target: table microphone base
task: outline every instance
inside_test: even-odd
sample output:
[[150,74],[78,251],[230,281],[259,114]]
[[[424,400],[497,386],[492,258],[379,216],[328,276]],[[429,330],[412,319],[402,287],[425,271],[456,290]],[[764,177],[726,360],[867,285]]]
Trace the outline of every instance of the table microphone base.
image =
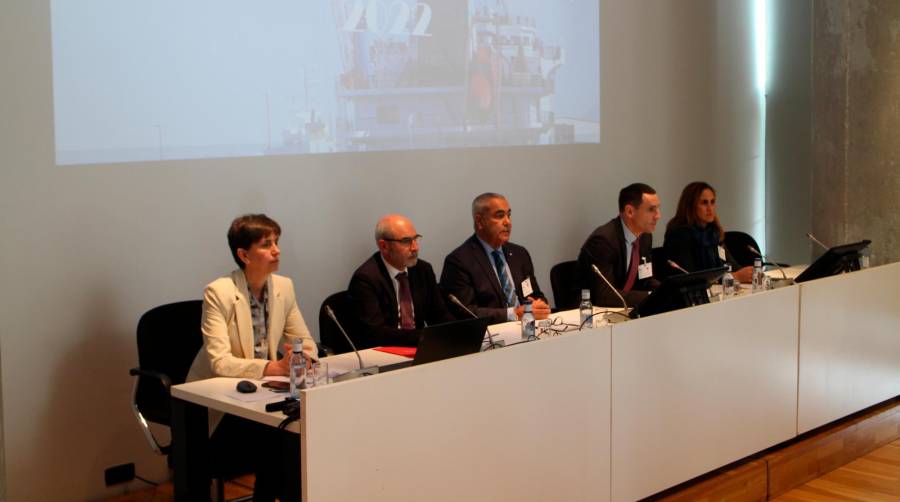
[[361,377],[374,375],[379,373],[379,368],[375,366],[370,367],[355,369],[343,374],[334,377],[333,382],[338,382],[355,379]]

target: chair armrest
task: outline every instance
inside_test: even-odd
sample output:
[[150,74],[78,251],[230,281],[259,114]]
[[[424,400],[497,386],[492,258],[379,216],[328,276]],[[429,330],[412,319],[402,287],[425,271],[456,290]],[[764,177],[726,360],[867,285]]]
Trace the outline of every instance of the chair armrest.
[[145,370],[138,368],[132,368],[128,373],[132,376],[146,377],[158,380],[168,393],[172,385],[171,380],[168,375],[158,372],[149,370]]

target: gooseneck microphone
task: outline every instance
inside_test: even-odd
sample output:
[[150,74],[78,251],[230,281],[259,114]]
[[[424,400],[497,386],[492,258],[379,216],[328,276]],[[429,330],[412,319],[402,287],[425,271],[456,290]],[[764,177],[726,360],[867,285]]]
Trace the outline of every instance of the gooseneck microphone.
[[689,272],[678,264],[672,260],[667,260],[667,262],[671,267],[676,269],[685,274],[689,274]]
[[808,236],[806,237],[816,244],[823,248],[823,250],[828,251],[830,248],[817,239],[817,238],[810,233],[809,232],[804,235]]
[[378,366],[364,367],[361,356],[355,345],[350,338],[342,325],[338,320],[331,307],[326,304],[325,309],[327,314],[335,324],[348,342],[355,353],[358,360],[359,368],[338,376],[333,379],[336,382],[358,378],[363,376],[367,376],[377,374],[379,370]]
[[[451,302],[462,309],[474,318],[478,319],[478,316],[463,304],[456,296],[452,294],[448,294],[448,297]],[[495,342],[493,338],[492,334],[487,326],[485,327],[490,349],[493,349],[498,347],[502,347],[502,345]]]
[[761,252],[751,245],[747,245],[748,249],[754,254],[758,256],[765,261],[773,265],[780,271],[782,275],[784,280],[788,279],[786,274],[783,268],[776,262],[772,260],[768,257],[762,254]]
[[619,292],[612,284],[604,275],[595,264],[591,264],[591,267],[595,274],[597,274],[615,294],[621,301],[626,313],[627,313],[629,309],[626,302],[624,298]]

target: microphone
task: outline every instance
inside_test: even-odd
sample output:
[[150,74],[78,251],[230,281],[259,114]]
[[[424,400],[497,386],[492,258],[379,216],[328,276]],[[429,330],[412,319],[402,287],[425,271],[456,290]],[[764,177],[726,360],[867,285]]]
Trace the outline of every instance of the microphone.
[[590,264],[595,274],[597,274],[616,295],[621,301],[626,313],[629,309],[627,303],[624,298],[619,292],[604,275],[595,264]]
[[813,242],[821,247],[826,251],[828,251],[829,247],[824,244],[820,241],[814,236],[810,233],[808,232],[804,235]]
[[761,252],[751,245],[747,245],[748,249],[754,254],[760,257],[760,258],[773,265],[780,271],[783,277],[783,280],[788,281],[787,275],[782,267],[778,263],[773,261],[768,257],[762,254]]
[[379,372],[378,366],[364,367],[363,362],[359,352],[339,321],[330,306],[326,304],[325,309],[327,314],[335,324],[348,342],[355,353],[359,364],[359,368],[350,371],[344,374],[336,376],[333,380],[334,382],[338,382],[376,374]]
[[689,272],[678,264],[672,260],[667,260],[667,262],[671,267],[676,269],[680,271],[685,274],[689,274]]
[[[463,304],[456,296],[452,294],[447,294],[450,301],[462,309],[474,318],[478,319],[478,316]],[[504,346],[503,344],[495,342],[491,333],[488,327],[486,325],[486,333],[488,338],[489,346],[491,349]]]

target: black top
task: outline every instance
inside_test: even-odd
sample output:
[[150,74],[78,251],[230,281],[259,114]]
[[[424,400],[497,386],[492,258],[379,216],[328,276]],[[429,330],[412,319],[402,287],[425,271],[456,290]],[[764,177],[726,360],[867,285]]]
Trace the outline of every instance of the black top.
[[[627,281],[626,254],[631,251],[627,249],[622,220],[617,216],[605,224],[595,229],[582,246],[578,258],[578,271],[582,288],[590,289],[593,304],[600,306],[621,306],[621,300],[593,271],[589,265],[595,264],[604,275],[624,297],[629,306],[637,305],[652,290],[659,286],[659,282],[653,277],[636,280],[629,294],[622,294],[622,289]],[[652,234],[644,233],[639,236],[639,251],[641,259],[651,263]]]
[[[445,258],[440,284],[443,291],[456,297],[479,317],[488,317],[492,323],[507,322],[506,298],[496,272],[494,264],[490,260],[477,236],[473,235]],[[529,277],[533,291],[530,296],[547,301],[540,289],[534,273],[534,268],[528,251],[521,246],[508,242],[501,248],[510,271],[519,302],[523,304],[526,298],[522,290],[522,282]],[[465,312],[456,312],[461,316]]]
[[734,260],[726,248],[726,260],[722,260],[719,256],[719,249],[720,242],[718,229],[713,225],[708,225],[704,228],[693,225],[674,226],[667,230],[664,239],[664,248],[666,257],[690,272],[715,268],[729,263],[732,267],[732,271],[737,270],[742,267]]
[[436,324],[456,320],[446,309],[441,293],[438,288],[432,266],[420,258],[415,266],[407,269],[413,303],[416,330],[403,330],[398,328],[399,320],[397,297],[393,283],[378,251],[354,272],[348,288],[348,292],[358,323],[350,334],[354,339],[358,349],[380,346],[417,346],[419,337],[419,330],[426,325]]
[[666,257],[691,272],[708,269],[720,266],[724,263],[718,256],[719,236],[718,229],[713,225],[708,225],[704,228],[693,225],[684,225],[670,228],[666,231],[664,239],[664,246]]

